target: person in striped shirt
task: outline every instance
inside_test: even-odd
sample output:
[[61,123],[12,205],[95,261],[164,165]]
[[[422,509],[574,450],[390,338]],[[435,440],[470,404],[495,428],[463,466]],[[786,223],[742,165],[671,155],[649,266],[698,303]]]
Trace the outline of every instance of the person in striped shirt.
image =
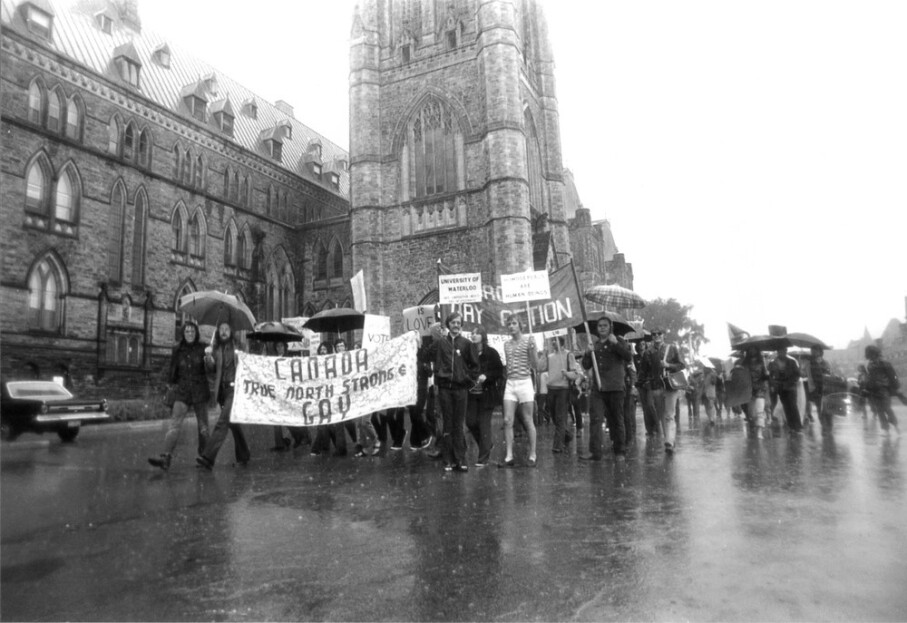
[[536,429],[533,422],[533,406],[535,398],[532,376],[532,372],[538,368],[537,352],[534,338],[530,335],[523,335],[521,320],[515,315],[511,315],[505,322],[511,337],[504,345],[506,360],[506,374],[507,380],[503,400],[503,408],[505,431],[505,459],[502,465],[506,467],[514,467],[513,446],[514,434],[513,427],[515,416],[518,412],[529,436],[530,448],[528,461],[529,467],[535,467],[537,459],[536,448]]

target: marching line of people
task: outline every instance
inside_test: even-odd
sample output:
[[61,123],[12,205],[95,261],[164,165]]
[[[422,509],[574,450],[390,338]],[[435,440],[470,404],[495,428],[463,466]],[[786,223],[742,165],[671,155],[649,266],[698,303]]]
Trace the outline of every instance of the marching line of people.
[[[663,329],[655,328],[648,337],[635,344],[614,335],[612,322],[606,315],[596,321],[597,336],[590,336],[583,354],[566,350],[563,338],[552,338],[539,353],[533,335],[525,333],[520,317],[512,315],[505,322],[511,337],[504,344],[506,367],[497,350],[489,345],[487,332],[479,326],[467,339],[462,332],[463,318],[456,312],[434,325],[417,352],[417,404],[378,412],[349,421],[313,427],[290,427],[286,438],[281,427],[274,426],[275,452],[310,443],[310,455],[347,456],[348,436],[356,457],[375,456],[385,447],[400,452],[408,436],[410,449],[442,461],[445,471],[467,472],[467,431],[477,447],[476,468],[489,466],[496,444],[492,425],[493,413],[500,406],[503,416],[503,455],[496,465],[506,468],[516,467],[515,440],[519,433],[528,440],[526,467],[538,465],[538,425],[544,419],[554,425],[551,452],[557,456],[582,435],[585,415],[588,419],[588,453],[576,452],[580,461],[602,461],[605,452],[603,436],[607,430],[615,460],[625,461],[628,447],[636,441],[637,404],[641,407],[646,437],[662,437],[665,453],[670,456],[676,449],[681,397],[686,396],[689,416],[698,420],[703,405],[710,427],[724,414],[742,415],[754,437],[760,440],[779,402],[789,431],[797,435],[811,421],[814,405],[824,432],[831,433],[833,417],[824,403],[825,380],[832,375],[821,348],[814,347],[804,371],[782,346],[768,365],[758,348],[746,349],[734,363],[734,373],[747,376],[749,393],[732,406],[728,396],[729,381],[724,372],[697,362],[686,362],[678,345],[666,343]],[[236,347],[229,323],[218,325],[212,350],[200,344],[198,326],[189,322],[173,352],[168,380],[174,399],[162,454],[148,459],[150,465],[168,470],[188,411],[193,408],[198,424],[197,466],[211,470],[228,431],[233,433],[236,464],[247,465],[251,455],[242,427],[230,422],[236,370]],[[895,371],[875,345],[866,348],[867,365],[861,370],[858,399],[869,405],[885,430],[899,430],[891,405],[892,396],[907,404]],[[212,397],[221,410],[217,421],[209,435],[206,406]],[[332,345],[321,343],[318,355],[345,351],[345,342],[339,339]],[[797,396],[802,384],[807,396],[805,417],[801,419]],[[679,388],[672,378],[685,369],[689,385]],[[270,354],[283,357],[281,347],[275,344]],[[209,391],[208,374],[214,374],[214,392]],[[411,430],[405,429],[407,412]]]

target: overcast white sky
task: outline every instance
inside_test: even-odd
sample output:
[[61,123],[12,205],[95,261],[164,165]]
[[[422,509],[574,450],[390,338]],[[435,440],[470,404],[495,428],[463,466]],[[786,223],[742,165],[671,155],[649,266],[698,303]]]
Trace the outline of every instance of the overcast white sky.
[[[634,266],[635,289],[646,297],[674,298],[693,307],[693,317],[705,324],[714,354],[727,354],[727,321],[754,333],[765,333],[769,323],[811,333],[840,348],[866,328],[877,338],[892,317],[904,321],[907,269],[907,1],[613,1],[549,0],[545,4],[555,59],[564,166],[573,171],[582,202],[597,218],[609,218],[619,249]],[[348,58],[353,0],[257,0],[253,4],[209,0],[139,0],[142,23],[226,72],[268,100],[284,99],[295,107],[295,118],[348,148]]]

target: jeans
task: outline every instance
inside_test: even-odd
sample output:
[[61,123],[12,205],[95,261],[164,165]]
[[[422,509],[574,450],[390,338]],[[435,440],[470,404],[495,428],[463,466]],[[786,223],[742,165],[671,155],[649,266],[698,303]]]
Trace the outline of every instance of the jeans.
[[782,405],[785,415],[786,422],[789,429],[793,431],[797,431],[802,430],[802,424],[797,401],[797,389],[791,389],[789,390],[778,390],[778,397]]
[[[189,407],[186,403],[180,401],[176,401],[173,406],[171,412],[171,417],[167,432],[165,436],[164,453],[172,455],[177,444],[180,434],[182,425],[188,413]],[[205,449],[209,434],[208,423],[207,402],[192,404],[196,417],[198,433],[198,453],[201,454]]]
[[224,399],[219,418],[202,455],[207,460],[209,464],[213,464],[221,447],[225,440],[228,430],[233,433],[235,458],[238,463],[247,463],[250,459],[250,451],[242,429],[240,425],[230,423],[230,417],[232,410],[234,395],[234,391],[232,387],[221,392]]
[[680,397],[683,392],[678,390],[671,391],[660,389],[651,390],[658,417],[662,424],[664,439],[664,443],[673,447],[675,443],[677,426],[675,417],[679,402]]
[[493,444],[493,436],[491,423],[492,419],[493,407],[490,402],[481,394],[475,394],[469,393],[467,397],[467,404],[465,420],[466,426],[478,445],[477,463],[488,464]]
[[466,465],[466,444],[464,427],[466,415],[468,390],[463,388],[438,387],[438,399],[442,414],[444,435],[443,436],[442,450],[444,461],[449,465]]
[[658,421],[658,417],[653,397],[653,391],[649,387],[638,387],[639,397],[643,412],[645,429],[647,435],[654,435],[659,433],[660,429]]
[[602,427],[603,419],[607,422],[615,456],[625,452],[625,432],[623,411],[624,407],[624,391],[603,391],[593,390],[590,396],[590,432],[589,451],[593,458],[600,459],[603,453],[603,444]]
[[550,413],[553,419],[555,427],[553,445],[553,450],[557,451],[563,450],[567,440],[566,425],[567,421],[570,397],[570,389],[566,388],[548,387],[548,394],[551,406]]

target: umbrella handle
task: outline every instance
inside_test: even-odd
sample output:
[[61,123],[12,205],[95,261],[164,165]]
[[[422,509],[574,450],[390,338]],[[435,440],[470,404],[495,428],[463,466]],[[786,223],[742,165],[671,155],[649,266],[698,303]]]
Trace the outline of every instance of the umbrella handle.
[[[594,345],[593,348],[589,351],[592,359],[594,375],[598,389],[601,390],[602,386],[596,359],[594,353]],[[593,344],[592,337],[588,323],[585,319],[583,322],[587,337],[589,338],[590,344]]]

